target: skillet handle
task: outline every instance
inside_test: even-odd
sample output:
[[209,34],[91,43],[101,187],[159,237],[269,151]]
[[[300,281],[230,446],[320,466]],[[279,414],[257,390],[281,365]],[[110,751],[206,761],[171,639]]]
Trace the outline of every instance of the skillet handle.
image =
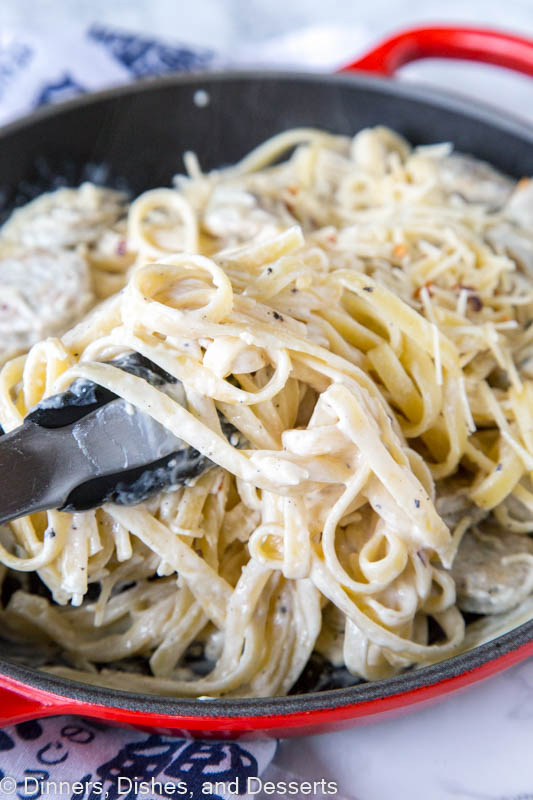
[[74,700],[47,693],[19,683],[2,675],[0,689],[0,729],[4,727],[35,719],[51,716],[79,712],[79,706],[83,705]]
[[340,72],[347,71],[360,70],[384,76],[392,76],[402,66],[410,62],[426,58],[460,59],[486,63],[504,67],[533,77],[533,41],[513,34],[486,28],[437,26],[435,27],[412,27],[399,32],[384,40],[363,56],[341,68]]

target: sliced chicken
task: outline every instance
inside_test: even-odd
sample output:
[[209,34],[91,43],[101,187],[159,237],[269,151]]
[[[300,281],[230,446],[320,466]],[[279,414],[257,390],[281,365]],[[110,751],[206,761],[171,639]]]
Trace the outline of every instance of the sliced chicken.
[[104,230],[114,225],[125,212],[125,195],[119,192],[87,183],[78,188],[64,188],[44,194],[13,213],[1,229],[0,241],[5,244],[16,244],[26,248],[36,248],[53,249],[74,247],[82,243],[94,243]]
[[506,214],[513,222],[517,223],[529,231],[533,225],[533,180],[525,178],[519,181],[510,197],[505,209]]
[[525,179],[518,182],[503,209],[504,218],[490,229],[487,236],[488,241],[496,250],[509,256],[529,275],[533,275],[533,181]]
[[475,505],[470,498],[468,490],[469,484],[454,476],[441,481],[437,484],[436,493],[437,497],[436,502],[437,511],[451,531],[467,516],[470,518],[470,526],[475,525],[487,516],[488,512]]
[[514,181],[487,163],[471,156],[460,153],[453,153],[438,161],[439,173],[444,188],[451,193],[456,193],[460,195],[469,203],[483,204],[491,209],[499,209],[503,207],[511,195],[514,185]]
[[13,355],[28,350],[35,342],[52,335],[58,335],[79,319],[94,302],[88,263],[81,253],[73,250],[60,250],[55,253],[37,250],[14,252],[0,259],[0,364]]
[[483,532],[473,530],[465,533],[452,567],[451,572],[456,584],[458,606],[462,611],[484,614],[496,614],[508,611],[521,603],[533,589],[533,541],[529,536],[510,533],[495,524],[485,525]]

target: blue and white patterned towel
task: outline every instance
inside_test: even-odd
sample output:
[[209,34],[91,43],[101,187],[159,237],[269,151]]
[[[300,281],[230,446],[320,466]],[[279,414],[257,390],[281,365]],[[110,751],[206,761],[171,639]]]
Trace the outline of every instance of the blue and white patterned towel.
[[57,32],[53,43],[32,33],[0,32],[0,124],[7,122],[41,105],[66,100],[86,92],[121,84],[143,77],[160,75],[178,71],[197,71],[214,67],[221,63],[213,51],[181,44],[167,44],[148,36],[138,35],[95,23],[87,29],[63,28]]
[[272,741],[248,743],[187,740],[107,726],[98,722],[69,717],[57,717],[44,720],[22,723],[0,732],[0,797],[15,800],[33,800],[63,797],[67,800],[131,800],[138,797],[153,800],[184,797],[193,800],[208,797],[215,799],[234,797],[237,789],[244,797],[262,788],[258,778],[271,761],[277,745]]

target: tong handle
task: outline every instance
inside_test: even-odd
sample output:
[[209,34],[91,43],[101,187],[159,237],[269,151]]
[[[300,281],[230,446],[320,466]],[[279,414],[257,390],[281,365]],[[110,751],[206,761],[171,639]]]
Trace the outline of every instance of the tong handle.
[[0,525],[19,516],[32,513],[49,508],[57,508],[61,506],[74,488],[82,481],[91,478],[91,465],[78,448],[69,446],[69,441],[72,437],[69,428],[49,430],[27,420],[22,426],[0,438]]

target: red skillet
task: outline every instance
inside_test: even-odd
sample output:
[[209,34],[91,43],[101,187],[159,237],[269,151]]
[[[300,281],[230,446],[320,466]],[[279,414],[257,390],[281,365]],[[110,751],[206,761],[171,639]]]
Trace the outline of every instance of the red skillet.
[[[263,139],[291,126],[314,125],[350,135],[365,125],[386,124],[400,131],[415,143],[453,141],[459,150],[475,154],[516,177],[533,174],[533,131],[528,125],[471,102],[384,79],[409,61],[430,57],[465,59],[500,65],[533,76],[533,41],[485,29],[436,27],[410,29],[391,37],[342,70],[353,74],[329,76],[271,73],[235,73],[170,77],[109,91],[39,112],[0,131],[0,187],[8,205],[16,196],[47,189],[54,169],[73,181],[87,174],[84,164],[107,162],[110,181],[123,177],[134,194],[151,186],[166,185],[179,167],[182,151],[193,148],[206,168],[233,162]],[[0,725],[58,714],[76,714],[166,732],[217,737],[252,736],[285,736],[337,729],[427,703],[498,672],[533,654],[533,621],[466,654],[390,679],[341,689],[270,699],[204,701],[163,698],[94,687],[48,675],[14,662],[4,641],[0,663]],[[201,108],[193,101],[198,88],[207,91],[210,102]]]

